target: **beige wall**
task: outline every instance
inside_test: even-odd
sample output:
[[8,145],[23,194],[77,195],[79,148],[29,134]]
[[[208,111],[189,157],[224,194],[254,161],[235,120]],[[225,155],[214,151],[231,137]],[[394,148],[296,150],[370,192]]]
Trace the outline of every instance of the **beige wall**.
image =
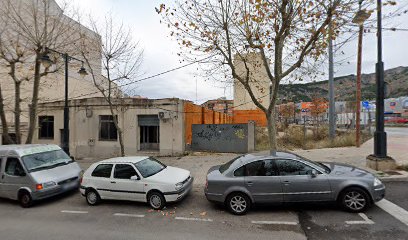
[[[260,55],[256,53],[249,53],[244,56],[250,73],[250,85],[251,89],[255,96],[260,101],[263,106],[268,107],[270,102],[269,95],[270,85],[270,81],[264,68],[262,59]],[[258,109],[252,100],[248,92],[238,80],[234,80],[234,110],[254,110]],[[237,70],[238,75],[245,76],[247,73],[244,62],[236,56],[234,63]]]
[[[140,153],[140,133],[138,123],[138,115],[157,115],[165,109],[171,111],[171,118],[164,120],[160,120],[160,149],[158,153],[162,156],[173,155],[180,155],[184,153],[185,148],[183,116],[183,101],[178,99],[172,99],[150,100],[150,104],[144,104],[144,100],[127,98],[121,100],[123,104],[119,111],[117,112],[120,125],[124,131],[125,155],[150,154],[148,153]],[[110,115],[110,111],[103,98],[94,98],[92,99],[71,101],[70,114],[70,153],[77,158],[105,158],[119,156],[120,152],[120,148],[119,141],[99,141],[99,115]],[[35,143],[47,143],[60,144],[60,131],[63,127],[63,102],[45,103],[40,106],[41,112],[39,116],[45,115],[54,116],[54,140],[44,140],[38,139],[38,131],[35,132]],[[86,111],[87,108],[92,110],[92,117],[86,117]],[[93,145],[88,143],[91,138],[95,141]]]

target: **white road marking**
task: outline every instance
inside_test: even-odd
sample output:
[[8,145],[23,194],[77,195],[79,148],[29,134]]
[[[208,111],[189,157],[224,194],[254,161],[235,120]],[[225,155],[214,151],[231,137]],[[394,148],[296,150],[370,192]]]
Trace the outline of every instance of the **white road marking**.
[[385,199],[382,200],[376,203],[376,205],[403,223],[408,226],[408,211],[389,201]]
[[363,213],[359,213],[360,217],[363,218],[364,221],[346,221],[345,220],[346,224],[350,225],[357,224],[374,224],[374,222],[370,219]]
[[281,221],[251,221],[252,224],[256,224],[273,225],[295,225],[299,224],[297,222]]
[[175,217],[176,220],[181,220],[194,221],[198,221],[209,222],[213,222],[213,220],[212,219],[208,219],[194,218],[179,217]]
[[116,216],[127,217],[142,218],[146,216],[144,215],[132,214],[116,213],[112,215]]
[[80,214],[86,214],[89,212],[87,211],[74,211],[66,210],[62,210],[61,213],[65,213]]

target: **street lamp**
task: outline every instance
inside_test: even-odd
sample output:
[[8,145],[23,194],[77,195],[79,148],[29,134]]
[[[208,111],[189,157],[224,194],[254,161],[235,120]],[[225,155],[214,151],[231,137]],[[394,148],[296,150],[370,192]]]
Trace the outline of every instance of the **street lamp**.
[[72,60],[78,61],[82,63],[82,65],[78,72],[80,75],[84,77],[84,76],[89,75],[84,67],[84,62],[81,60],[74,57],[70,56],[66,53],[62,53],[58,51],[52,49],[46,48],[45,50],[45,54],[42,56],[41,61],[44,67],[48,68],[49,67],[53,64],[55,64],[53,62],[48,55],[49,51],[55,53],[59,55],[64,59],[65,67],[65,94],[64,117],[64,125],[63,134],[62,149],[69,155],[70,155],[69,148],[69,117],[68,94],[68,75],[69,71],[68,67],[68,63]]
[[384,97],[385,93],[384,72],[384,64],[382,60],[382,15],[381,11],[382,5],[382,0],[377,0],[377,49],[378,61],[376,65],[376,84],[377,88],[376,105],[376,130],[374,134],[374,154],[367,157],[367,164],[368,166],[377,170],[384,170],[396,168],[396,164],[395,160],[387,156],[387,136],[384,130]]

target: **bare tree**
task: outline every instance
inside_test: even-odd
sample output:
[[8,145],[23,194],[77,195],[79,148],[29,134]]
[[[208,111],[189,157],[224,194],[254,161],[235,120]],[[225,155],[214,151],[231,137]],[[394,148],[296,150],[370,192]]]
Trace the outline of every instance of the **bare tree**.
[[[206,63],[213,66],[212,70],[224,70],[226,75],[230,76],[237,81],[245,88],[254,104],[265,113],[268,123],[268,128],[271,152],[276,151],[275,107],[280,83],[284,81],[295,77],[301,71],[308,70],[307,65],[316,61],[326,52],[329,22],[333,27],[333,37],[338,36],[344,23],[351,20],[352,8],[358,6],[356,0],[318,0],[314,1],[304,0],[197,0],[186,1],[177,0],[174,7],[169,7],[162,4],[156,10],[163,18],[164,22],[171,30],[170,34],[176,38],[183,50],[184,59],[196,61],[200,58],[212,56]],[[266,107],[256,95],[256,88],[254,82],[260,79],[251,79],[259,69],[266,72],[271,85],[270,92],[270,102]],[[257,70],[251,67],[246,56],[253,53],[260,54],[262,61]],[[245,69],[242,73],[238,71],[233,61],[242,61]]]
[[[118,113],[124,109],[119,98],[121,95],[117,85],[123,85],[137,77],[143,57],[143,51],[139,46],[138,42],[134,42],[131,35],[131,31],[122,24],[116,25],[113,20],[112,16],[107,16],[103,24],[98,25],[96,21],[91,20],[91,29],[101,37],[98,41],[88,41],[84,38],[81,49],[83,58],[85,59],[86,64],[90,71],[94,84],[101,93],[108,104],[113,121],[118,133],[119,141],[121,152],[121,156],[125,156],[125,152],[123,134],[123,130],[119,123]],[[98,61],[100,58],[102,62],[102,72],[94,67],[94,61]],[[92,56],[96,52],[100,52],[101,56]]]
[[[2,35],[0,39],[1,45],[1,58],[9,69],[9,74],[14,83],[15,89],[15,105],[14,110],[16,135],[20,143],[20,121],[21,109],[20,86],[23,81],[30,81],[32,84],[32,94],[29,106],[29,128],[26,143],[32,143],[36,123],[37,109],[39,98],[39,94],[41,83],[41,79],[51,73],[56,73],[59,69],[59,64],[52,67],[44,68],[41,64],[41,59],[46,52],[46,48],[50,48],[61,51],[71,52],[75,50],[75,44],[81,38],[78,30],[79,24],[70,17],[65,16],[67,5],[59,7],[54,0],[27,0],[23,1],[5,0],[0,0],[2,6],[0,10],[0,21],[3,28]],[[18,64],[25,70],[24,76],[18,70]],[[57,61],[58,57],[53,60]]]

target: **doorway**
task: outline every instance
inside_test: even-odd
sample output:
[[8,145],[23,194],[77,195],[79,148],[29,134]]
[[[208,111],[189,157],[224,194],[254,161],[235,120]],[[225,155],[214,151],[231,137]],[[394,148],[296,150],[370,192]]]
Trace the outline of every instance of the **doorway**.
[[138,118],[138,123],[140,131],[140,150],[159,150],[160,146],[160,122],[158,116],[159,115],[139,115]]

